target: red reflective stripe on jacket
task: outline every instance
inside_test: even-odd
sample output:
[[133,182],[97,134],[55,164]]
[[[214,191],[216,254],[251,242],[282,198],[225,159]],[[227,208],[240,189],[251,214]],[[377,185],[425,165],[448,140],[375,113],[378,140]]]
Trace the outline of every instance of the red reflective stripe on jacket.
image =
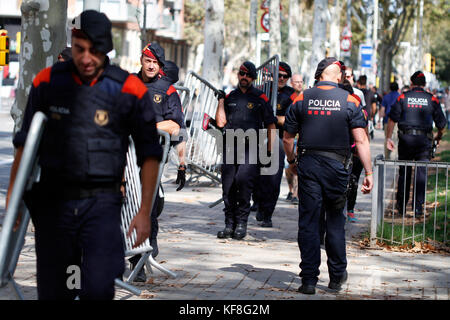
[[39,72],[36,76],[33,81],[33,85],[34,87],[38,87],[41,83],[45,82],[48,83],[50,82],[51,72],[51,67],[47,67]]
[[148,89],[147,88],[141,80],[137,77],[133,75],[129,75],[124,84],[122,88],[122,93],[127,93],[135,96],[141,99]]
[[293,102],[294,103],[296,103],[298,101],[303,101],[303,93],[301,93],[301,94],[297,96]]
[[177,91],[174,86],[171,85],[167,91],[166,93],[167,95],[171,95],[172,93],[177,92]]
[[269,100],[267,96],[263,93],[263,94],[260,95],[260,99],[261,98],[266,102],[270,101]]
[[358,107],[360,105],[360,101],[354,97],[355,96],[349,94],[347,98],[348,103],[349,102],[351,102],[356,103],[354,104]]

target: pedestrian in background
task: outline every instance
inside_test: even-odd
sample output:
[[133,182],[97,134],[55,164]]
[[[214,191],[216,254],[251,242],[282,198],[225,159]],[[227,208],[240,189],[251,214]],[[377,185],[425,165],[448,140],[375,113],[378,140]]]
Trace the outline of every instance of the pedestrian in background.
[[[384,155],[385,159],[390,160],[394,160],[396,157],[396,151],[392,151],[387,148],[387,142],[386,138],[387,130],[387,125],[390,111],[392,107],[396,102],[401,93],[398,92],[399,88],[398,83],[394,81],[390,85],[390,92],[384,96],[381,105],[380,114],[383,118],[383,127],[385,135],[384,151]],[[397,132],[397,127],[395,127],[393,133],[393,137],[395,145],[398,141]]]

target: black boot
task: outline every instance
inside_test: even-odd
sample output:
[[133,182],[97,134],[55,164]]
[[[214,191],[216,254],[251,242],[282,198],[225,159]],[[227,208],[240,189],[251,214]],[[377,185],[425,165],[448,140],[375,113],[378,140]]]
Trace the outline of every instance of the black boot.
[[239,240],[243,239],[246,235],[246,233],[247,225],[244,223],[241,223],[237,224],[237,225],[233,235],[233,239]]
[[234,231],[232,227],[230,226],[226,226],[225,228],[217,233],[217,238],[223,239],[224,238],[232,238],[234,233]]
[[258,210],[256,214],[256,220],[260,222],[261,221],[263,221],[264,217],[263,218],[263,213]]
[[273,226],[271,219],[264,219],[261,225],[261,227],[270,228]]

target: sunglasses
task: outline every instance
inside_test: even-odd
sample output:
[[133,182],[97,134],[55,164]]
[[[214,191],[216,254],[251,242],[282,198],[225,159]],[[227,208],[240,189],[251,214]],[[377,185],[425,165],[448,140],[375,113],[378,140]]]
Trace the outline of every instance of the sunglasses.
[[252,78],[252,75],[250,73],[242,71],[239,71],[239,75],[241,76],[245,76],[251,78]]
[[287,75],[284,74],[279,74],[279,78],[287,79],[290,77],[286,74]]

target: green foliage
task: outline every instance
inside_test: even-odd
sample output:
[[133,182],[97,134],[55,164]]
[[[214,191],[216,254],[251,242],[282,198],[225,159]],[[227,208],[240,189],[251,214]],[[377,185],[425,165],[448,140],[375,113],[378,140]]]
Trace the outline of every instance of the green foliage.
[[450,3],[445,0],[440,0],[436,5],[432,5],[429,9],[428,17],[425,29],[430,38],[430,53],[436,57],[436,76],[446,86],[450,85],[450,57],[448,53],[450,52]]
[[192,46],[196,46],[203,42],[204,36],[203,32],[205,15],[204,1],[186,0],[184,7],[185,12],[184,15],[185,24],[184,31],[184,35],[188,43]]

